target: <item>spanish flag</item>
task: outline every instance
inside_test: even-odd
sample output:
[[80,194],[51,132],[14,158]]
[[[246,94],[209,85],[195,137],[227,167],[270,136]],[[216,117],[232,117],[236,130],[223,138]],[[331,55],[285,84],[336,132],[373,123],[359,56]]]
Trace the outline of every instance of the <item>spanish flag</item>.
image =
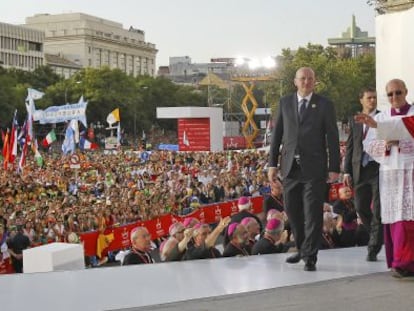
[[108,115],[106,120],[109,125],[111,126],[113,123],[118,122],[120,121],[120,117],[119,108],[117,108],[114,110],[109,114]]

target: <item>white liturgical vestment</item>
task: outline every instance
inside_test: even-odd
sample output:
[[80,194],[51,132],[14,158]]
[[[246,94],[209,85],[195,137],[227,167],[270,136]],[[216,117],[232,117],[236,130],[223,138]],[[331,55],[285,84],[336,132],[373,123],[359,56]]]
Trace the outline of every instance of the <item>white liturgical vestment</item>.
[[[414,139],[409,133],[401,120],[401,116],[391,116],[391,108],[375,115],[375,119],[378,123],[378,129],[371,128],[367,133],[370,137],[363,142],[364,148],[371,157],[380,164],[379,184],[380,188],[381,210],[381,217],[384,224],[394,223],[399,221],[414,220]],[[398,140],[398,144],[387,149],[385,141]],[[414,115],[414,108],[412,105],[405,116]]]

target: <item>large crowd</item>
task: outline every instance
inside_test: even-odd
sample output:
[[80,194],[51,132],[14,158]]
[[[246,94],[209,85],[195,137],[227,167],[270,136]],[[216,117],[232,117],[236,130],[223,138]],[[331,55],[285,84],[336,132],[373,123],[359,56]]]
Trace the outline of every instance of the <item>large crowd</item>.
[[[30,240],[29,246],[36,246],[55,241],[74,242],[80,233],[96,230],[101,231],[112,226],[118,226],[142,220],[148,220],[167,213],[187,215],[202,205],[236,199],[245,196],[265,196],[264,213],[272,209],[272,197],[280,197],[282,202],[282,190],[271,189],[266,175],[268,159],[268,153],[263,150],[213,152],[196,152],[182,153],[167,151],[150,151],[120,151],[111,153],[97,152],[79,153],[81,166],[78,170],[71,168],[69,158],[56,154],[45,154],[43,167],[38,167],[34,161],[29,159],[23,171],[18,173],[11,168],[2,171],[0,177],[0,217],[1,235],[0,242],[4,244],[19,232]],[[329,230],[333,231],[329,215],[334,215],[333,210],[328,208]],[[265,214],[260,217],[261,227],[267,224]],[[13,246],[9,244],[9,251],[13,254]],[[283,213],[283,202],[279,210]]]

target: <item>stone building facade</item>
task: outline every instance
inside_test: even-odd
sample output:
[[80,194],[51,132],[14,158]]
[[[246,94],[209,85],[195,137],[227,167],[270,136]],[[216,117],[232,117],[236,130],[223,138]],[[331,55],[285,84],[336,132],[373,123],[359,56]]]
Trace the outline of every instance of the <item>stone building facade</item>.
[[27,71],[31,71],[44,64],[44,55],[43,50],[44,32],[24,27],[4,23],[0,23],[0,65],[6,68],[15,68]]
[[44,48],[45,53],[59,56],[83,67],[89,67],[98,68],[106,66],[112,69],[117,68],[128,74],[135,76],[147,74],[151,76],[155,76],[156,63],[155,62],[157,50],[154,44],[145,41],[145,32],[131,26],[129,29],[124,29],[122,24],[101,18],[82,13],[67,13],[63,14],[39,14],[26,18],[26,27],[42,31],[45,33]]

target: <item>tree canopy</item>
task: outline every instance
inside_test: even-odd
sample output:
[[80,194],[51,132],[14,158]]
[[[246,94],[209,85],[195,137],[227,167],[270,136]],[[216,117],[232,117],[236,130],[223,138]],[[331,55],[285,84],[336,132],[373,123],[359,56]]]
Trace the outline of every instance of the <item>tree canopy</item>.
[[[104,67],[99,69],[87,68],[81,70],[67,80],[57,75],[46,65],[31,72],[0,68],[0,126],[5,127],[10,125],[14,110],[18,109],[18,118],[21,123],[26,115],[24,102],[27,95],[27,88],[30,87],[46,93],[44,97],[36,102],[36,109],[78,102],[81,95],[88,102],[87,115],[88,123],[100,121],[104,125],[107,116],[115,107],[120,109],[122,127],[125,131],[135,136],[142,131],[149,131],[155,124],[167,130],[175,130],[176,120],[156,120],[156,107],[199,106],[209,106],[207,87],[195,87],[178,85],[163,77],[140,76],[136,77],[125,74],[121,70]],[[325,48],[320,45],[309,44],[294,51],[285,48],[279,58],[276,81],[258,84],[253,92],[261,107],[269,106],[275,108],[281,96],[295,91],[293,80],[297,69],[303,66],[311,67],[315,70],[317,81],[316,91],[330,98],[335,104],[338,120],[345,120],[359,108],[358,94],[361,88],[369,86],[375,87],[375,59],[373,55],[364,55],[353,58],[339,58],[332,47]],[[220,105],[228,112],[241,112],[240,105],[244,92],[240,85],[236,85],[229,89],[221,89],[213,90],[215,95],[214,104]]]
[[[332,100],[335,106],[338,120],[346,120],[348,116],[352,114],[360,108],[358,97],[360,90],[365,87],[370,86],[375,88],[375,56],[370,54],[363,55],[353,58],[339,58],[332,47],[323,47],[319,45],[308,44],[308,47],[302,47],[294,52],[289,49],[283,50],[279,63],[277,74],[280,83],[274,83],[272,93],[280,96],[296,91],[293,82],[297,69],[304,66],[313,68],[317,79],[316,91]],[[278,101],[272,101],[274,107]]]

